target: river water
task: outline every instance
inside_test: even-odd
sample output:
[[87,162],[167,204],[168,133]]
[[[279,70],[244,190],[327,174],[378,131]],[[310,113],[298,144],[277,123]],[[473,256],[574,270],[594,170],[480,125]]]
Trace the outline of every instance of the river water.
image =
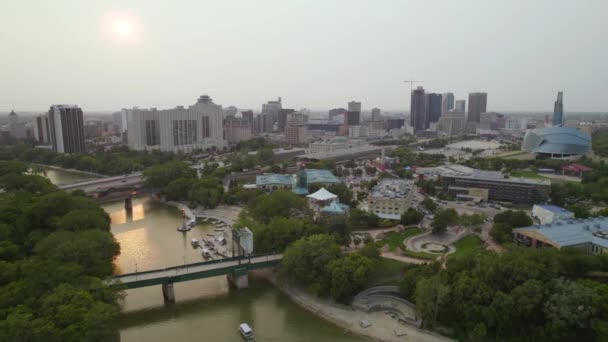
[[[257,341],[362,341],[356,337],[344,334],[343,330],[319,318],[290,301],[284,294],[262,279],[250,278],[250,288],[245,290],[231,289],[225,276],[175,283],[176,304],[164,305],[160,285],[126,291],[126,298],[123,304],[123,314],[118,322],[121,341],[242,341],[237,331],[238,324],[248,322],[254,330]],[[214,226],[199,224],[186,234],[175,231],[181,221],[181,216],[177,209],[158,203],[149,197],[133,199],[133,217],[127,217],[122,200],[101,204],[112,219],[111,230],[121,247],[121,253],[115,261],[118,272],[125,273],[161,268],[202,261],[200,251],[191,247],[190,238],[200,239],[213,231]],[[46,174],[55,184],[73,183],[75,176],[71,173],[64,175],[60,169]]]

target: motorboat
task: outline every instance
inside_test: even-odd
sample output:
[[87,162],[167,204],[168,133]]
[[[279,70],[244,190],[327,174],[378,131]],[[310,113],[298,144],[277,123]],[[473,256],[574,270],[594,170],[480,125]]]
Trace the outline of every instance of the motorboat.
[[199,240],[194,238],[193,239],[192,237],[191,242],[192,247],[198,247],[199,245]]
[[250,326],[246,323],[241,323],[238,329],[240,333],[244,340],[249,341],[253,341],[254,339],[254,335],[253,331]]
[[185,232],[191,230],[191,227],[187,225],[185,221],[183,221],[181,226],[180,226],[176,229],[181,232]]
[[205,248],[203,248],[201,254],[205,259],[207,259],[211,257],[211,255],[209,249]]

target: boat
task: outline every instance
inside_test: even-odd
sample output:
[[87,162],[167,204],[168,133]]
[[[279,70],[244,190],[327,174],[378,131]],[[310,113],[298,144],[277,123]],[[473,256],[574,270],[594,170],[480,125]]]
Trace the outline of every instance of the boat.
[[207,259],[211,257],[211,255],[209,249],[205,248],[203,248],[201,254],[205,259]]
[[226,245],[227,242],[224,236],[220,236],[215,238],[216,242],[217,242],[221,245]]
[[199,240],[194,238],[193,239],[192,237],[191,242],[192,247],[198,247],[199,245]]
[[240,333],[244,340],[249,341],[253,341],[254,339],[254,335],[253,331],[250,326],[246,323],[241,323],[238,329]]
[[191,227],[187,225],[185,221],[183,221],[181,226],[180,226],[176,229],[181,232],[185,232],[191,230]]

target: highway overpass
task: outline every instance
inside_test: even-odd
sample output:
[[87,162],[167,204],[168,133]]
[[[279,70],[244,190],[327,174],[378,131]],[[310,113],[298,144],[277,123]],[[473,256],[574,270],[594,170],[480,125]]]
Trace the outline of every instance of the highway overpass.
[[87,194],[100,193],[112,189],[131,188],[143,185],[144,183],[144,178],[141,172],[135,172],[130,174],[119,176],[96,179],[89,180],[76,183],[62,185],[58,188],[65,191],[82,190]]

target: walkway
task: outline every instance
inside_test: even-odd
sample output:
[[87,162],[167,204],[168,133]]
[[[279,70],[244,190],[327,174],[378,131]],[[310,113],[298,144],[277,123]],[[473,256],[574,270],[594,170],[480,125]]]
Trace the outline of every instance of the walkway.
[[227,274],[236,269],[255,269],[276,266],[282,258],[282,254],[272,254],[267,255],[248,257],[238,257],[207,261],[162,269],[119,275],[114,276],[105,281],[109,283],[118,282],[123,284],[129,289],[158,285],[168,283],[172,283],[204,278]]

